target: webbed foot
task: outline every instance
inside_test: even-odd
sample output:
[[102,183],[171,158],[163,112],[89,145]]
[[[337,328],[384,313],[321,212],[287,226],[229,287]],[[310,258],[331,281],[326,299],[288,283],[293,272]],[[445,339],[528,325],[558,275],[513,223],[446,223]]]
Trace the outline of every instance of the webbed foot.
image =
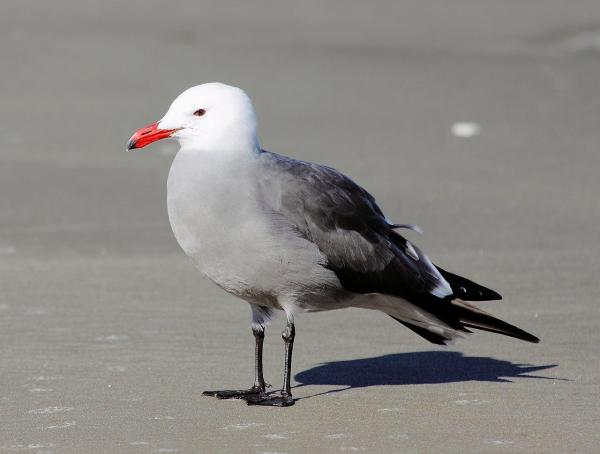
[[254,387],[244,390],[229,390],[209,391],[205,391],[201,394],[204,396],[208,396],[215,397],[219,399],[237,399],[258,398],[266,396],[265,388],[258,387]]
[[244,397],[248,405],[270,406],[285,407],[294,405],[295,401],[291,395],[291,394],[279,392],[274,392],[276,393],[265,394],[254,396],[250,396]]

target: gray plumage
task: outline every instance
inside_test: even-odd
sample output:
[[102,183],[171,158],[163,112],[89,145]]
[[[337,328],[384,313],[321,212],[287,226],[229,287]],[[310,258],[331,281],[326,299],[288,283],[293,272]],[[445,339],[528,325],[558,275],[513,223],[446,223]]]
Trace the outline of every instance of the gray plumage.
[[[265,150],[245,157],[225,158],[180,154],[173,164],[172,175],[182,167],[184,172],[189,171],[189,158],[198,163],[194,176],[181,179],[189,187],[194,180],[198,183],[197,194],[202,194],[202,204],[193,211],[193,218],[181,222],[187,225],[183,235],[176,220],[189,211],[189,199],[169,198],[169,211],[176,236],[183,247],[207,276],[227,291],[259,307],[253,310],[253,322],[264,325],[272,309],[282,309],[291,314],[300,311],[318,311],[355,307],[381,310],[429,340],[441,344],[467,332],[468,310],[458,302],[457,298],[500,299],[498,294],[465,279],[438,269],[421,250],[394,230],[398,227],[388,221],[372,196],[349,178],[332,168],[289,158]],[[520,338],[534,339],[506,323],[498,332]],[[485,329],[493,319],[487,318],[485,324],[470,320],[469,326]],[[234,176],[233,183],[221,177],[220,162],[224,171]],[[170,196],[175,191],[176,183],[171,175],[169,179]],[[189,232],[201,232],[197,238],[187,239]],[[451,282],[456,282],[457,288],[453,290]]]
[[[356,307],[381,311],[432,343],[443,344],[476,328],[533,342],[539,341],[536,337],[488,314],[467,302],[501,299],[500,295],[467,279],[435,266],[421,250],[398,233],[399,229],[421,230],[413,224],[396,224],[388,220],[371,195],[345,175],[329,167],[297,160],[261,150],[256,132],[256,117],[250,100],[242,90],[217,83],[210,83],[191,88],[178,97],[161,120],[137,131],[129,142],[128,149],[140,148],[162,138],[175,137],[181,145],[169,172],[167,202],[170,223],[178,243],[203,274],[226,291],[250,303],[255,344],[255,381],[251,389],[207,391],[205,395],[223,398],[242,398],[252,405],[290,406],[294,404],[291,392],[291,360],[295,333],[294,314],[304,311],[320,311]],[[285,346],[283,387],[278,394],[267,393],[262,366],[264,327],[276,309],[285,311],[287,324],[282,336]]]
[[349,178],[332,168],[312,163],[292,159],[264,151],[258,159],[263,167],[261,182],[264,200],[270,203],[270,208],[293,226],[302,237],[314,243],[327,259],[326,267],[337,273],[338,277],[348,274],[361,279],[360,286],[369,291],[378,291],[395,288],[399,297],[413,294],[428,293],[443,297],[451,294],[450,286],[422,252],[394,231],[394,225],[389,223],[373,197]]
[[[284,309],[290,321],[296,312],[358,307],[380,310],[400,321],[429,340],[441,343],[468,332],[467,325],[533,341],[538,339],[461,302],[500,299],[498,294],[469,280],[436,267],[420,249],[397,232],[400,228],[419,229],[411,224],[395,224],[388,220],[369,193],[337,170],[263,151],[258,144],[255,113],[249,98],[239,89],[221,84],[205,84],[186,91],[176,99],[163,119],[140,134],[139,139],[148,142],[148,131],[159,131],[159,138],[169,134],[183,145],[174,160],[169,174],[167,198],[169,217],[176,239],[202,272],[219,286],[253,305],[253,323],[258,326],[264,325],[273,309]],[[200,108],[202,118],[195,118]]]

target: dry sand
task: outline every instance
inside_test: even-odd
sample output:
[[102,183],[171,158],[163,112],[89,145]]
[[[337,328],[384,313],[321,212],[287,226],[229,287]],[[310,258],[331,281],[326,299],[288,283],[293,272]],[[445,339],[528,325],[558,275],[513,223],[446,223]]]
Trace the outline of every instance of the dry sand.
[[[600,378],[598,276],[600,272],[600,7],[597,1],[530,1],[295,2],[3,1],[0,7],[0,359],[0,452],[79,453],[114,452],[237,452],[241,453],[400,452],[599,452]],[[240,85],[253,97],[260,117],[262,144],[268,149],[336,166],[370,189],[392,220],[418,223],[426,234],[410,236],[439,264],[501,291],[506,300],[485,304],[486,309],[538,335],[543,341],[537,346],[480,332],[448,348],[435,348],[380,313],[352,310],[299,317],[294,360],[295,407],[284,409],[246,407],[241,401],[219,401],[201,396],[201,390],[249,385],[252,374],[252,341],[248,308],[201,278],[173,241],[165,211],[165,181],[175,145],[159,144],[138,154],[124,154],[125,143],[135,129],[160,117],[173,97],[186,87],[214,79]],[[266,334],[266,377],[275,387],[281,383],[281,317]],[[457,122],[475,122],[481,130],[471,138],[454,136],[476,131]]]

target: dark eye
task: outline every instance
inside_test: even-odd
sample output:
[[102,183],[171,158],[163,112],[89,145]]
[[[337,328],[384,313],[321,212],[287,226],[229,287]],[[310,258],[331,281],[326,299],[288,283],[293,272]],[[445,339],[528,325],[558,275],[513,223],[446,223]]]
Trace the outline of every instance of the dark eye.
[[203,109],[199,109],[194,112],[194,116],[200,117],[204,115],[206,112],[207,111]]

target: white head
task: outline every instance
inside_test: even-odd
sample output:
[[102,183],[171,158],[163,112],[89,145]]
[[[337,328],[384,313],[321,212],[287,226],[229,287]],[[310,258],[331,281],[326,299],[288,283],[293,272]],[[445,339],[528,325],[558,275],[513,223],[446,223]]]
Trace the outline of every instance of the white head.
[[190,88],[179,95],[173,102],[161,120],[138,130],[131,138],[127,146],[128,150],[142,148],[158,140],[171,137],[177,140],[182,148],[213,152],[252,151],[260,149],[256,129],[257,124],[256,117],[250,98],[240,89],[220,83],[207,83]]

